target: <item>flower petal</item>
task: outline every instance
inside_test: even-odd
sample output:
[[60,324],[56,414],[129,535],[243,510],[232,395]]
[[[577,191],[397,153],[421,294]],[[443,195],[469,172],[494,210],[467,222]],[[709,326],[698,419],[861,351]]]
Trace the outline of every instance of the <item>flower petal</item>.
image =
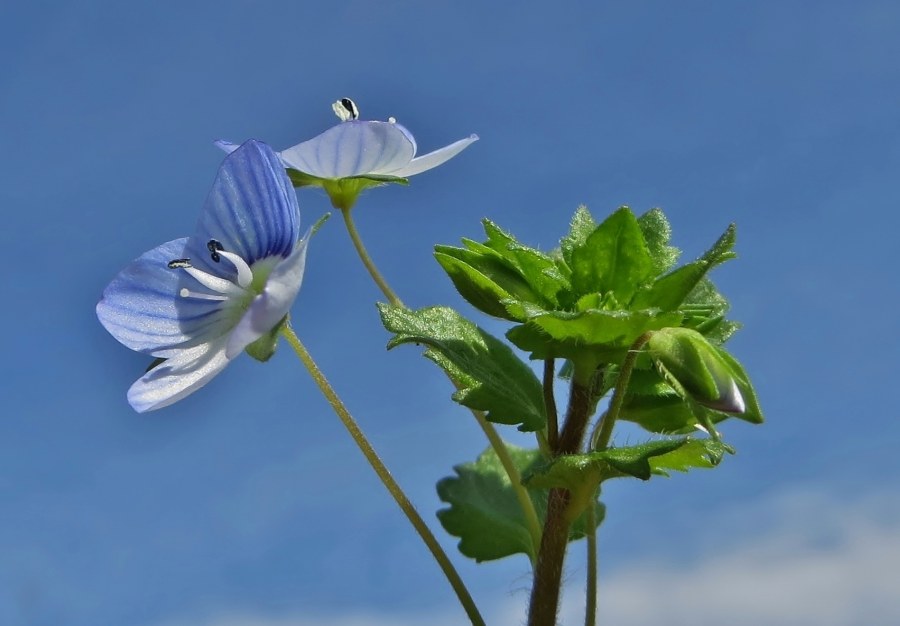
[[234,152],[240,145],[224,140],[215,140],[214,144],[228,154]]
[[195,288],[200,286],[183,271],[170,269],[167,262],[189,256],[187,238],[181,238],[161,245],[147,252],[123,269],[105,289],[96,309],[100,322],[116,339],[131,349],[165,357],[169,349],[194,346],[223,333],[226,323],[220,302],[179,297],[178,293],[182,287]]
[[137,412],[145,412],[165,407],[189,395],[206,384],[230,362],[225,353],[225,338],[207,343],[179,352],[161,364],[149,371],[132,385],[128,392],[128,401]]
[[425,155],[412,159],[408,164],[395,170],[389,171],[384,171],[379,173],[402,177],[408,177],[429,170],[442,164],[456,155],[471,144],[480,138],[473,133],[470,137],[456,142]]
[[408,135],[408,131],[396,124],[387,122],[354,120],[340,123],[316,137],[287,149],[280,153],[282,159],[287,166],[320,178],[340,178],[372,173],[381,174],[405,166],[415,155],[415,145]]
[[309,232],[297,244],[292,254],[273,268],[262,293],[255,298],[241,319],[231,332],[226,349],[226,356],[230,359],[235,357],[251,343],[270,331],[280,322],[289,311],[300,289],[304,272],[307,247],[309,236]]
[[[299,236],[299,209],[295,192],[279,158],[267,144],[250,139],[226,157],[220,168],[199,220],[193,244],[196,249],[202,249],[211,238],[219,241],[227,251],[236,253],[250,264],[262,258],[277,255],[288,257]],[[217,268],[213,272],[233,280],[227,268]],[[208,263],[201,269],[212,270]]]

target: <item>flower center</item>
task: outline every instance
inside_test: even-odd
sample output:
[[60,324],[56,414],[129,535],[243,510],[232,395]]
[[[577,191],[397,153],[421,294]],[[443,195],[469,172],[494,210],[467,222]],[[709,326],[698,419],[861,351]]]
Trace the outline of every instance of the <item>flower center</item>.
[[254,273],[248,264],[238,255],[224,250],[222,245],[219,241],[211,239],[207,244],[211,260],[219,264],[223,258],[232,264],[237,273],[236,280],[232,281],[194,267],[188,258],[171,260],[168,264],[169,269],[182,269],[202,285],[215,293],[211,294],[192,291],[183,287],[179,292],[180,297],[219,301],[234,299],[242,300],[247,296],[252,296],[261,291],[269,271],[262,272],[262,281],[256,280],[258,284],[254,284]]

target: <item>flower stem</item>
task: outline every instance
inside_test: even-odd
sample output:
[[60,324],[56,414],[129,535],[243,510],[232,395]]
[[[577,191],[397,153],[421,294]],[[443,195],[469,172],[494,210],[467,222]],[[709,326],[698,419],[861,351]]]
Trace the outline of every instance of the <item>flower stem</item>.
[[644,344],[652,337],[652,331],[643,334],[637,338],[630,348],[623,362],[617,378],[609,408],[602,418],[599,429],[593,439],[591,446],[592,450],[601,451],[607,449],[616,420],[623,404],[631,374],[638,356]]
[[378,270],[368,253],[360,237],[351,214],[351,208],[341,208],[340,211],[353,244],[361,260],[371,276],[379,288],[391,304],[398,306],[404,306],[401,300],[391,288]]
[[360,429],[358,425],[297,336],[288,322],[283,328],[281,332],[310,373],[319,388],[373,469],[411,523],[439,565],[458,597],[473,626],[485,626],[485,623],[463,581],[436,539],[426,524],[390,473]]
[[[634,366],[643,346],[652,337],[652,332],[647,332],[640,336],[631,346],[623,362],[617,378],[609,408],[602,417],[595,432],[591,436],[590,450],[604,450],[608,448],[614,426],[623,405],[626,392]],[[586,605],[585,626],[595,626],[596,620],[597,592],[597,571],[598,549],[596,537],[596,529],[593,518],[594,511],[592,506],[588,513],[587,556]]]
[[[540,547],[542,532],[539,519],[527,489],[523,486],[520,473],[514,464],[508,450],[491,423],[487,421],[481,411],[472,410],[473,414],[487,437],[491,445],[507,474],[524,516],[532,542],[536,550]],[[530,557],[534,563],[534,557]]]
[[[496,430],[485,418],[483,413],[474,409],[470,409],[488,439],[491,446],[504,468],[521,507],[533,542],[536,547],[540,545],[541,539],[541,531],[540,522],[533,503],[526,489],[522,483],[520,475]],[[351,208],[338,207],[341,212],[349,234],[360,258],[374,280],[382,292],[393,305],[406,308],[401,300],[383,277],[368,254],[355,225],[351,213]],[[459,383],[451,378],[451,382],[459,390]]]

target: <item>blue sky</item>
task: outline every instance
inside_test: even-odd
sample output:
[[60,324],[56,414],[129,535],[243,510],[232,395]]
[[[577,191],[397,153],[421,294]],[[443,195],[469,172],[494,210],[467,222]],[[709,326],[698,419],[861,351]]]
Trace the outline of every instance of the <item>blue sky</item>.
[[[505,328],[462,303],[431,256],[432,245],[480,235],[479,220],[487,215],[531,245],[552,249],[579,203],[600,217],[620,205],[664,208],[687,259],[699,255],[730,221],[738,222],[738,258],[713,276],[746,328],[730,344],[757,384],[768,422],[762,427],[728,423],[723,432],[739,452],[715,471],[608,488],[609,521],[601,528],[601,613],[609,624],[645,624],[665,615],[672,624],[892,624],[900,621],[900,603],[887,581],[900,554],[900,467],[894,449],[900,430],[890,399],[898,347],[896,261],[900,183],[900,10],[894,2],[582,2],[552,7],[544,2],[375,2],[6,2],[0,9],[0,202],[5,220],[0,239],[8,265],[3,274],[5,345],[0,436],[0,623],[17,625],[242,626],[463,623],[450,590],[301,367],[285,348],[266,366],[241,358],[202,391],[160,412],[137,416],[124,395],[146,363],[105,334],[93,311],[104,285],[130,260],[161,242],[189,234],[222,157],[212,140],[260,138],[280,150],[335,124],[330,102],[352,96],[368,120],[394,116],[414,133],[423,153],[476,132],[482,139],[445,166],[414,178],[411,187],[374,190],[355,209],[358,225],[386,276],[409,305],[451,304],[498,334]],[[373,304],[379,297],[335,219],[311,243],[305,281],[293,314],[299,334],[449,550],[455,543],[436,524],[434,483],[458,463],[473,460],[485,445],[468,413],[449,402],[448,381],[411,347],[389,352]],[[454,554],[461,572],[494,624],[521,624],[529,577],[524,558],[477,566]],[[579,543],[569,562],[565,623],[577,623],[585,560]],[[309,225],[330,208],[324,194],[301,192],[303,219]]]

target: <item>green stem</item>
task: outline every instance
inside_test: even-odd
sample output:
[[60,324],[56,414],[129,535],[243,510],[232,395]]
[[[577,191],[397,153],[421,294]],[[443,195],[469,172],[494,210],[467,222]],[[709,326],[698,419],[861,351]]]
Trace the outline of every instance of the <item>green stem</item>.
[[652,336],[652,330],[641,335],[631,346],[623,362],[617,378],[609,408],[602,419],[600,427],[592,446],[593,450],[601,451],[607,449],[613,430],[614,425],[623,405],[629,381],[637,358],[643,346]]
[[547,437],[550,449],[555,450],[558,446],[559,433],[558,424],[558,418],[553,386],[555,377],[555,361],[552,357],[544,360],[543,379],[543,391],[545,410],[547,417]]
[[485,626],[485,623],[463,581],[436,539],[362,432],[356,422],[288,323],[283,326],[281,333],[292,347],[343,424],[377,475],[409,520],[439,565],[458,597],[473,626]]
[[351,209],[347,208],[340,209],[349,235],[356,250],[361,260],[371,276],[379,288],[391,304],[398,306],[404,306],[401,300],[391,288],[378,270],[368,253],[360,237],[351,214]]
[[[491,446],[504,468],[521,507],[529,529],[530,534],[535,546],[539,546],[541,539],[541,527],[534,505],[526,489],[521,481],[521,477],[510,456],[507,449],[494,428],[485,418],[482,412],[473,409],[471,411],[487,437]],[[351,208],[336,207],[341,211],[347,230],[360,258],[371,276],[383,293],[393,305],[406,308],[404,304],[383,277],[368,254],[355,225],[351,213]],[[459,389],[459,383],[451,378],[451,382]]]
[[585,626],[595,626],[596,622],[597,592],[597,547],[596,524],[596,509],[594,504],[598,498],[596,493],[587,510],[587,517],[586,521],[588,530],[586,537],[587,549],[586,597]]
[[[622,364],[614,389],[612,398],[608,409],[601,418],[598,427],[591,437],[591,450],[604,450],[608,447],[614,426],[623,405],[628,385],[638,356],[643,346],[652,335],[651,331],[640,336],[631,346]],[[594,509],[592,505],[588,512],[587,556],[586,605],[585,626],[595,626],[596,620],[597,594],[597,571],[598,549],[596,538],[596,529],[594,521]]]
[[[534,577],[528,615],[528,626],[555,626],[561,589],[562,570],[567,549],[570,521],[566,513],[571,496],[568,490],[555,488],[550,490],[540,549],[534,572]],[[575,454],[581,446],[592,405],[593,396],[590,383],[586,385],[579,381],[591,380],[590,376],[573,375],[567,412],[558,443],[556,455]]]
[[[535,549],[540,548],[542,535],[541,524],[527,489],[523,486],[520,473],[514,464],[508,450],[491,423],[487,421],[481,411],[471,410],[488,439],[490,444],[505,470],[524,515],[530,536]],[[535,557],[530,555],[533,566]]]

